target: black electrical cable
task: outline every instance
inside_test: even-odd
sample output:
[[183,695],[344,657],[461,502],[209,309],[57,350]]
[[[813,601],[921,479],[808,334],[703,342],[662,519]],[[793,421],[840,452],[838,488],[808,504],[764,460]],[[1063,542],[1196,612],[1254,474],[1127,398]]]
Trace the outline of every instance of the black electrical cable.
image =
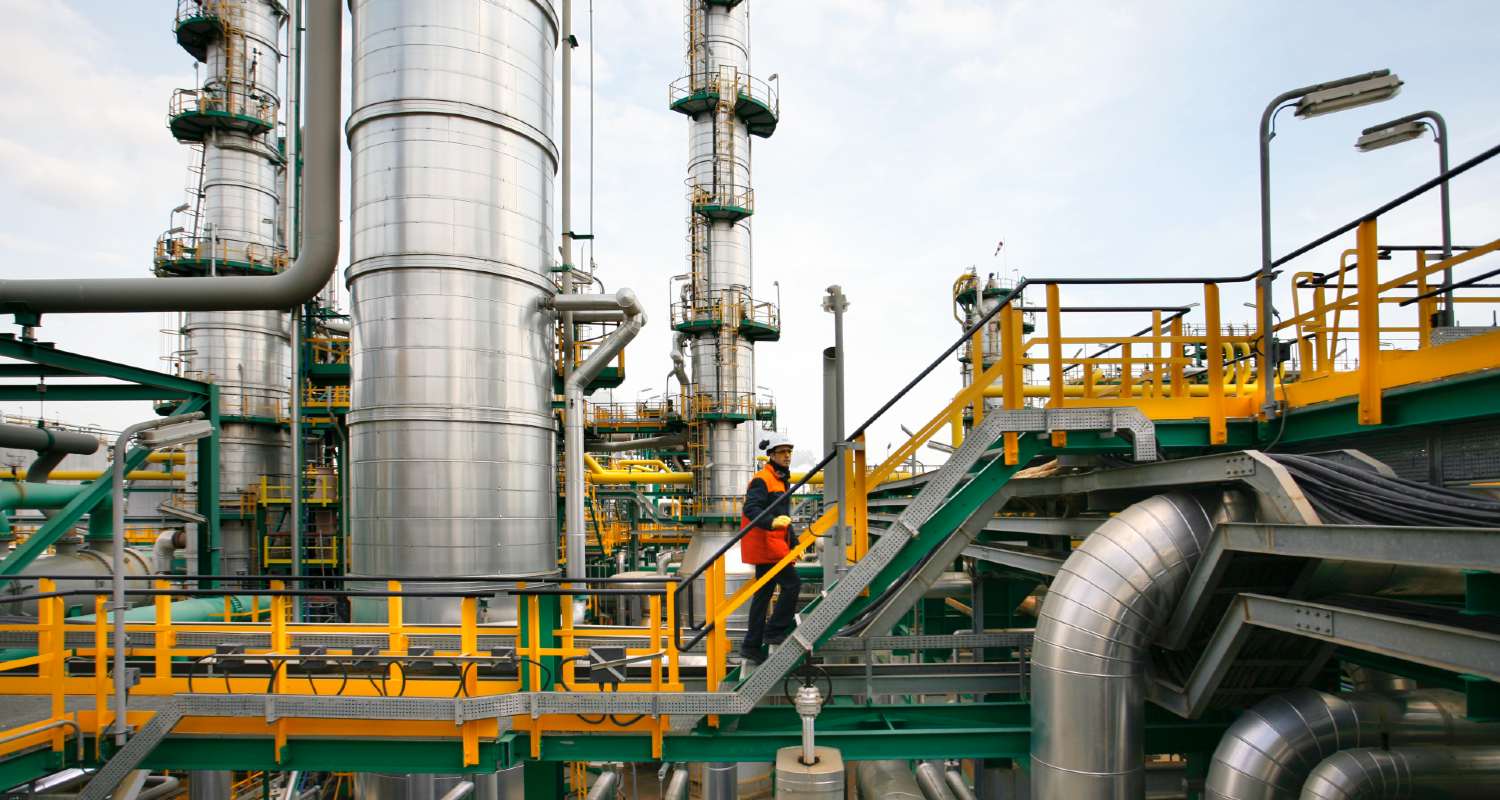
[[466,680],[469,670],[473,665],[471,661],[461,664],[459,675],[458,686],[453,696],[457,698],[461,696],[467,696],[467,691]]
[[1439,487],[1388,475],[1322,458],[1291,454],[1276,454],[1271,457],[1287,469],[1324,521],[1335,524],[1369,524],[1492,527],[1500,526],[1500,503],[1473,493]]
[[[570,693],[574,691],[568,685],[564,677],[564,668],[568,663],[588,661],[589,656],[571,656],[563,659],[558,665],[558,671],[557,682],[563,686],[564,690]],[[599,715],[597,720],[591,719],[586,715],[580,713],[575,715],[584,722],[590,725],[600,725],[611,715],[607,713]]]

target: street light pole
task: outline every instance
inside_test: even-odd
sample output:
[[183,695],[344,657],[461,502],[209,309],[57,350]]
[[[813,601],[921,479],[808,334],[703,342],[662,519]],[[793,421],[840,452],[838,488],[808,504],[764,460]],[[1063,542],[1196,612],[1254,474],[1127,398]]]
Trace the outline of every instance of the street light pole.
[[[1444,118],[1437,111],[1425,110],[1364,129],[1355,146],[1364,153],[1419,138],[1428,126],[1432,127],[1438,146],[1440,175],[1446,176],[1449,167],[1447,126]],[[1445,261],[1452,257],[1449,182],[1445,176],[1440,185],[1440,204],[1443,257]],[[1447,327],[1455,324],[1454,304],[1451,291],[1452,271],[1450,266],[1443,271],[1443,304],[1438,326]]]
[[[1312,96],[1348,87],[1352,92],[1340,98],[1322,99],[1298,111],[1298,115],[1309,116],[1350,108],[1391,98],[1401,83],[1387,68],[1324,83],[1310,85],[1282,93],[1267,105],[1261,117],[1259,131],[1259,159],[1261,234],[1261,267],[1258,283],[1261,293],[1261,338],[1258,369],[1264,389],[1262,412],[1268,419],[1276,414],[1274,353],[1271,345],[1274,330],[1272,289],[1274,280],[1271,246],[1270,175],[1269,155],[1275,115],[1294,100],[1313,100]],[[1379,82],[1367,91],[1356,89],[1356,84]]]
[[124,429],[116,439],[111,472],[112,528],[112,585],[114,700],[114,737],[117,748],[126,745],[128,729],[127,721],[126,638],[124,561],[125,557],[125,503],[124,492],[127,445],[138,433],[166,426],[192,422],[204,418],[203,412],[153,419],[132,425]]

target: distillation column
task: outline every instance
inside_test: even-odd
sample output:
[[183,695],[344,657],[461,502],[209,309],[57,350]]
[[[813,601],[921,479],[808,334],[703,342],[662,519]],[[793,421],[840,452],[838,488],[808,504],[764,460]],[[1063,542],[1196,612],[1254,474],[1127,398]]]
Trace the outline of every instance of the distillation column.
[[[283,158],[275,138],[281,57],[278,41],[285,17],[281,4],[270,0],[203,0],[180,4],[175,30],[179,44],[204,64],[200,86],[174,92],[168,124],[178,141],[194,145],[196,196],[181,208],[190,223],[169,229],[158,241],[154,269],[161,276],[270,275],[286,267],[285,247],[279,236]],[[217,384],[220,390],[221,444],[219,483],[223,502],[237,510],[222,517],[218,571],[226,575],[258,572],[254,523],[239,511],[242,496],[259,488],[261,476],[291,476],[288,435],[283,421],[289,400],[287,315],[278,311],[187,312],[183,325],[186,375]]]
[[[779,337],[779,319],[774,305],[754,301],[749,216],[754,212],[750,136],[768,137],[775,131],[779,110],[772,86],[749,75],[749,5],[741,0],[686,0],[687,75],[672,83],[671,108],[690,117],[688,173],[690,269],[673,310],[673,328],[689,337],[692,364],[688,414],[691,422],[689,446],[695,477],[696,516],[701,527],[689,547],[682,569],[692,570],[739,529],[741,496],[756,469],[754,344],[758,341],[773,341]],[[743,575],[748,570],[734,557],[727,571]]]

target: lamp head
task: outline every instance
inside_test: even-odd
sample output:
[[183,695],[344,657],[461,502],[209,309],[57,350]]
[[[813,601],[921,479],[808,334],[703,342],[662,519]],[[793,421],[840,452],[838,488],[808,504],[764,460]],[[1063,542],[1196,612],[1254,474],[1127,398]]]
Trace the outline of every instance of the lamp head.
[[1356,148],[1362,152],[1368,152],[1420,138],[1427,132],[1427,124],[1419,119],[1392,125],[1388,123],[1365,129],[1355,144]]
[[208,420],[197,419],[162,426],[142,431],[137,436],[138,442],[143,446],[152,450],[190,443],[206,437],[213,433],[213,426]]
[[1404,82],[1396,74],[1389,74],[1310,92],[1297,101],[1295,115],[1304,118],[1314,117],[1384,101],[1396,96]]

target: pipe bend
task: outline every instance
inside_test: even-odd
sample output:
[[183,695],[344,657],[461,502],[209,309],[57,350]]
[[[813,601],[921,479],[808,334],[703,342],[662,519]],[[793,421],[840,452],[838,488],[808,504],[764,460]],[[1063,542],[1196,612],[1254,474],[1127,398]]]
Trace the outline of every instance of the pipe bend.
[[[1237,515],[1245,505],[1234,495],[1203,499],[1185,492],[1171,492],[1135,503],[1099,526],[1065,561],[1042,604],[1033,644],[1032,763],[1032,795],[1042,800],[1089,800],[1144,795],[1144,686],[1151,645],[1169,620],[1217,522]],[[1078,728],[1098,735],[1084,747],[1069,732]]]
[[245,310],[288,309],[313,297],[328,283],[336,267],[340,241],[340,160],[339,123],[342,89],[342,9],[338,2],[316,2],[307,4],[306,89],[304,149],[304,220],[302,249],[291,267],[278,275],[178,278],[44,279],[0,280],[0,313],[46,313]]
[[1391,695],[1368,693],[1333,695],[1310,689],[1300,689],[1267,698],[1242,714],[1225,733],[1213,755],[1205,785],[1205,797],[1211,800],[1287,800],[1297,797],[1314,766],[1341,750],[1387,745],[1473,743],[1500,734],[1500,730],[1466,719],[1466,701],[1461,694],[1445,690],[1421,690]]
[[1361,748],[1338,751],[1316,765],[1308,776],[1300,792],[1300,800],[1374,800],[1439,797],[1455,800],[1483,800],[1500,795],[1500,747],[1417,747],[1390,749]]

